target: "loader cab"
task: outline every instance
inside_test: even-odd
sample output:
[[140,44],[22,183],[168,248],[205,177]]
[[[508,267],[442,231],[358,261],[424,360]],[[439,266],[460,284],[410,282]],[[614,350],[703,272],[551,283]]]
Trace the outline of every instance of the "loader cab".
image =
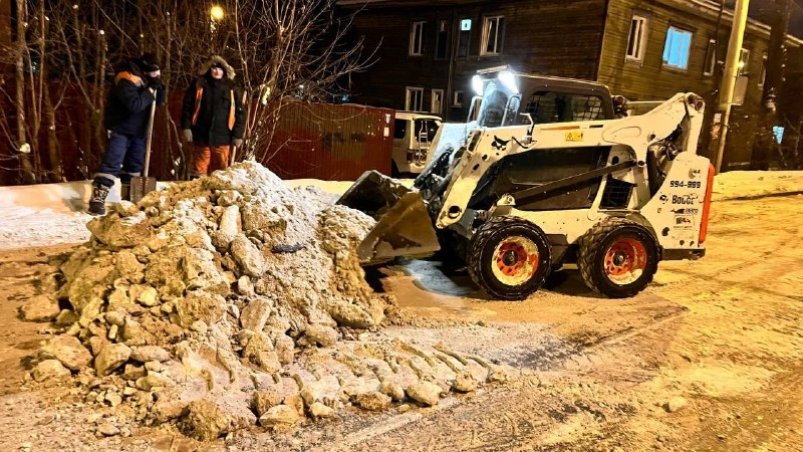
[[506,68],[480,71],[472,78],[472,86],[476,94],[471,105],[468,122],[477,121],[477,127],[490,128],[523,125],[611,119],[615,118],[613,101],[607,87],[599,83],[576,79],[533,75],[519,73]]
[[430,147],[442,123],[442,119],[438,116],[412,112],[397,112],[395,116],[393,149],[392,156],[392,167],[394,176],[407,173],[417,174],[421,172],[427,163],[429,156]]

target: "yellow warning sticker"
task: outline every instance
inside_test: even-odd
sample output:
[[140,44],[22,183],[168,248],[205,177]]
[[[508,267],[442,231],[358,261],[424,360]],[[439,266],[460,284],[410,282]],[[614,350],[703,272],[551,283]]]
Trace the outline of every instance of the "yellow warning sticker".
[[583,131],[577,130],[572,130],[574,131],[569,131],[565,133],[565,141],[570,142],[578,142],[583,141]]

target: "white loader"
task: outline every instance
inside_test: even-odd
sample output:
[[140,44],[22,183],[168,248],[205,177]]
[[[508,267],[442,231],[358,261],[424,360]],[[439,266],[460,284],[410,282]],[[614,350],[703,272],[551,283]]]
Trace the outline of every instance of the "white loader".
[[452,147],[434,142],[435,155],[410,190],[376,172],[365,173],[338,201],[374,216],[379,221],[360,246],[359,254],[365,265],[378,265],[399,256],[424,257],[439,252],[443,259],[463,259],[474,282],[495,298],[511,300],[524,299],[543,285],[551,273],[567,263],[576,263],[585,283],[596,292],[615,298],[634,296],[651,282],[661,260],[698,258],[703,257],[714,171],[708,159],[696,154],[705,103],[696,94],[680,93],[642,115],[617,118],[616,107],[606,87],[594,82],[519,74],[506,70],[489,71],[475,77],[475,89],[482,96],[474,99],[464,142]]

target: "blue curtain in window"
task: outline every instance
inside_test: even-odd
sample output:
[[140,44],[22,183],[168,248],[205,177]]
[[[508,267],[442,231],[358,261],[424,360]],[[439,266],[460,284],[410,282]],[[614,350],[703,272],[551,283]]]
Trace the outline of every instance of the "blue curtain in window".
[[672,27],[668,28],[663,57],[663,62],[666,65],[687,70],[692,33]]

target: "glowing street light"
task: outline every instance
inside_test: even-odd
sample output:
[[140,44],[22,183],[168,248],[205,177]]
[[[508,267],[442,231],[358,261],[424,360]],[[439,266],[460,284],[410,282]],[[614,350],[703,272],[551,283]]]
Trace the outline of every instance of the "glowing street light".
[[210,12],[210,16],[213,21],[221,21],[224,17],[224,11],[222,7],[218,5],[215,5],[211,7]]

